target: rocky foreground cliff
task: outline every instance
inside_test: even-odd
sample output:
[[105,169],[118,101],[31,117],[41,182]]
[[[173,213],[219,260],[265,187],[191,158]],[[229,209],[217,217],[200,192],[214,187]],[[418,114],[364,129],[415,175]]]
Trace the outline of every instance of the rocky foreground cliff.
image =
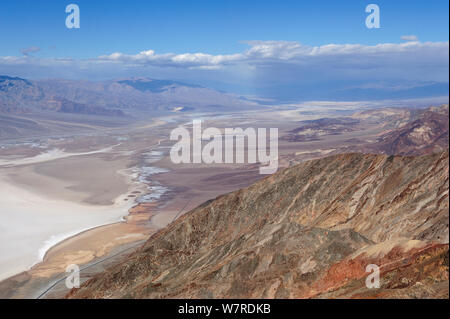
[[[352,154],[343,154],[303,163],[268,177],[245,189],[221,196],[194,209],[151,237],[141,249],[110,269],[88,281],[79,289],[72,290],[68,298],[449,298],[448,255],[449,157],[447,152],[417,157]],[[365,283],[368,275],[366,268],[370,263],[380,267],[380,288],[367,288]]]

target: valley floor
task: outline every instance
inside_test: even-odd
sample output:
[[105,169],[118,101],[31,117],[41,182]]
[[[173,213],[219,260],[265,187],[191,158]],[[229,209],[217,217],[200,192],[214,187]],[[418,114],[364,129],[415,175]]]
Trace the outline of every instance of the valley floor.
[[[0,198],[1,216],[0,227],[4,230],[0,235],[0,281],[0,298],[58,298],[68,292],[61,281],[55,287],[48,290],[59,279],[64,278],[66,266],[73,264],[88,268],[82,273],[83,282],[118,261],[141,245],[144,240],[188,211],[209,200],[252,184],[265,176],[259,175],[259,165],[203,164],[173,164],[167,155],[173,142],[168,141],[171,130],[179,124],[191,122],[195,115],[181,115],[175,118],[156,119],[127,128],[93,135],[43,139],[37,144],[26,143],[0,148]],[[367,114],[355,114],[352,118],[369,118],[368,123],[350,126],[347,122],[341,123],[329,119],[339,118],[340,112],[316,110],[310,114],[291,111],[268,111],[242,115],[204,116],[204,127],[278,127],[280,131],[279,152],[281,169],[309,160],[362,148],[376,141],[379,136],[397,127],[405,118],[405,110]],[[298,126],[324,118],[328,119],[319,125],[298,131]]]

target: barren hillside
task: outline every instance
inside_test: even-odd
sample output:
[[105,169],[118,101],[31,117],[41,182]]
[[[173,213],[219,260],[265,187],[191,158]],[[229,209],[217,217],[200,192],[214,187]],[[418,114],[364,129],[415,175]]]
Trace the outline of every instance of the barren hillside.
[[[89,281],[78,290],[73,290],[68,297],[75,298],[315,298],[328,297],[426,297],[448,297],[448,210],[449,164],[447,152],[418,157],[350,154],[343,154],[303,163],[266,178],[247,188],[219,197],[196,208],[150,238],[142,248],[119,264]],[[367,264],[377,264],[381,270],[381,289],[368,289],[365,285]]]

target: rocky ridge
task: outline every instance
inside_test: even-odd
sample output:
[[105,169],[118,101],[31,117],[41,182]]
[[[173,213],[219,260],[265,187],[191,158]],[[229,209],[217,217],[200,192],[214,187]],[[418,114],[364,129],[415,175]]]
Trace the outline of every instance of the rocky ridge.
[[[82,287],[71,292],[68,298],[417,298],[448,298],[448,164],[448,151],[416,157],[352,154],[342,154],[303,163],[281,171],[246,188],[217,198],[194,209],[151,237],[143,247],[119,264],[85,283]],[[365,286],[367,264],[379,265],[381,273],[381,288],[370,289]]]

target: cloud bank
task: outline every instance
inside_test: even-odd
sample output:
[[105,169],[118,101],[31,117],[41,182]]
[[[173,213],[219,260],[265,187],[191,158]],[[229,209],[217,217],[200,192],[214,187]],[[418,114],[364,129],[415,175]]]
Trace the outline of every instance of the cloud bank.
[[0,73],[31,77],[105,78],[131,76],[145,76],[188,80],[222,89],[236,90],[251,94],[280,95],[289,95],[296,90],[299,97],[305,96],[301,91],[322,90],[328,92],[382,85],[392,90],[399,86],[415,86],[417,81],[448,82],[449,42],[419,42],[414,35],[401,37],[408,42],[398,43],[383,43],[375,45],[351,44],[330,44],[319,46],[309,46],[297,42],[277,41],[247,41],[248,49],[235,54],[181,53],[157,53],[153,49],[133,54],[117,52],[87,59],[59,58],[38,58],[30,55],[35,49],[31,48],[23,50],[24,56],[13,57],[9,56],[0,57]]
[[118,52],[98,57],[98,61],[117,62],[134,65],[148,65],[162,67],[201,68],[218,68],[238,64],[261,65],[280,62],[300,65],[313,62],[328,63],[332,61],[341,64],[343,60],[352,61],[356,64],[372,64],[374,60],[387,63],[400,57],[414,59],[415,62],[420,63],[425,59],[432,56],[437,57],[441,60],[448,56],[449,42],[430,42],[420,43],[415,36],[404,36],[403,39],[415,42],[411,43],[388,43],[371,46],[358,44],[331,44],[320,46],[311,46],[303,45],[297,42],[275,41],[248,41],[249,49],[241,53],[226,55],[214,55],[202,53],[166,54],[157,54],[152,50],[145,51],[134,55],[129,55]]

